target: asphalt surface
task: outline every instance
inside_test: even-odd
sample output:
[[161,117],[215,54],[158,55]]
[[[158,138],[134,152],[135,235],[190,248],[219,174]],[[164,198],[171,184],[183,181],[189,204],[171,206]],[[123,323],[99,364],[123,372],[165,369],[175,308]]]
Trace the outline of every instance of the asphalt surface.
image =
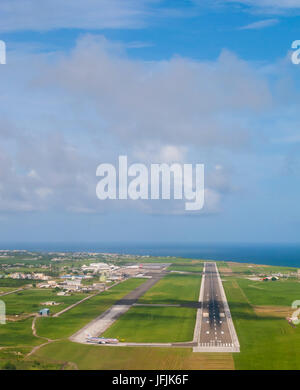
[[216,263],[205,263],[205,267],[204,272],[205,276],[204,283],[202,312],[199,346],[206,347],[231,347],[233,343],[231,336],[227,317],[225,314],[225,309],[221,295],[220,284],[217,274]]

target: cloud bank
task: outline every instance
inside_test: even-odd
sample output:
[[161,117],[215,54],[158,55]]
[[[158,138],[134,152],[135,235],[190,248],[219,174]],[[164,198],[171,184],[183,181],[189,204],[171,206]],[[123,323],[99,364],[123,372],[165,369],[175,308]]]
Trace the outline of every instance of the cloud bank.
[[128,58],[123,45],[110,42],[103,37],[87,35],[79,40],[73,50],[68,54],[59,53],[22,55],[22,62],[17,53],[12,54],[11,63],[0,75],[2,79],[0,95],[1,108],[0,133],[1,144],[0,181],[1,210],[5,212],[55,210],[85,213],[132,208],[148,213],[177,213],[184,208],[178,203],[152,202],[115,202],[103,203],[96,198],[95,189],[97,181],[95,174],[97,165],[104,162],[115,162],[118,154],[126,154],[131,162],[153,163],[166,162],[206,163],[206,204],[202,214],[219,213],[224,199],[239,191],[239,186],[234,183],[236,156],[251,152],[252,144],[262,137],[256,123],[274,108],[274,98],[265,69],[242,60],[225,49],[215,61],[198,61],[177,56],[165,61],[142,61]]

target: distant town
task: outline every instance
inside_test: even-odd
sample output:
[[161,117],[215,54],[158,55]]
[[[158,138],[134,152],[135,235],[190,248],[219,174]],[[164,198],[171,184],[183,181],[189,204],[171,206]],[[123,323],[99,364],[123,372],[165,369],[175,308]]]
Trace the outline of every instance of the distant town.
[[[158,267],[150,264],[137,264],[128,260],[138,258],[141,260],[150,258],[147,256],[141,256],[123,255],[107,253],[98,253],[78,252],[74,253],[64,252],[52,252],[44,254],[39,254],[24,250],[0,250],[0,279],[7,280],[9,286],[9,280],[20,281],[20,284],[26,283],[27,288],[35,287],[46,289],[55,289],[57,296],[67,296],[71,293],[84,293],[99,292],[103,291],[115,283],[120,282],[132,277],[141,278],[151,278],[145,273],[151,269]],[[45,305],[55,305],[55,302],[46,302]],[[16,261],[19,257],[23,259],[20,262]],[[8,262],[3,262],[5,258]]]

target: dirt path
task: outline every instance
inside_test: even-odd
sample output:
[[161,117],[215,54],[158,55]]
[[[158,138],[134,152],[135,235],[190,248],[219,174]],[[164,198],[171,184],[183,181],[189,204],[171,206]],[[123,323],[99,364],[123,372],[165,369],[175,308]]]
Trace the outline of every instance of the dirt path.
[[34,347],[26,356],[27,357],[31,356],[33,354],[42,347],[51,343],[55,341],[56,340],[51,340],[47,341],[47,342]]
[[32,332],[34,337],[46,340],[48,340],[44,343],[34,347],[26,356],[27,357],[31,356],[34,353],[40,348],[54,341],[56,341],[45,337],[39,336],[37,335],[36,326],[36,321],[38,317],[36,314],[32,322]]

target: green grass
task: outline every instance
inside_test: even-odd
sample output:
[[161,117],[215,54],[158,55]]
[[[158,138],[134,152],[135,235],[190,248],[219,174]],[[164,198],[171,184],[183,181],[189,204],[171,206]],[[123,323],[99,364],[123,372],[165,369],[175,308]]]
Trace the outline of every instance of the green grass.
[[75,307],[56,318],[47,317],[39,318],[36,324],[37,328],[37,335],[47,337],[53,339],[65,338],[70,336],[80,329],[89,322],[106,310],[117,301],[141,284],[145,282],[145,279],[138,279],[136,278],[127,280],[113,287],[109,290],[101,293],[91,298],[79,305]]
[[256,305],[263,305],[286,306],[291,306],[292,302],[300,298],[300,284],[298,281],[290,280],[264,281],[253,281],[246,279],[237,279],[238,284],[242,288],[248,299],[251,304]]
[[15,322],[8,322],[5,324],[0,325],[0,346],[7,346],[28,345],[35,345],[39,344],[43,341],[33,336],[31,327],[32,323],[32,318],[24,320]]
[[196,315],[196,309],[178,307],[147,307],[137,306],[132,308],[110,327],[104,334],[105,337],[115,337],[130,342],[177,342],[192,341]]
[[16,290],[16,288],[12,287],[0,287],[0,294],[5,293]]
[[[138,342],[173,342],[192,341],[196,314],[196,309],[183,307],[152,307],[134,306],[126,313],[103,334],[108,337],[112,337],[123,338],[127,341]],[[152,287],[146,294],[139,299],[138,303],[147,304],[183,304],[194,303],[198,301],[201,278],[199,274],[191,275],[169,274]]]
[[21,280],[17,279],[1,278],[0,281],[0,287],[12,287],[15,289],[17,289],[27,285],[28,284],[38,283],[37,282],[37,280],[31,280],[27,279]]
[[[299,352],[300,342],[300,326],[294,328],[284,319],[278,318],[271,316],[258,316],[254,311],[245,294],[244,290],[240,286],[234,279],[226,278],[227,280],[224,284],[224,286],[241,347],[241,352],[233,355],[236,369],[269,369],[273,370],[294,369],[300,370],[300,356]],[[247,286],[242,283],[242,287],[245,287],[247,293]],[[264,304],[269,301],[263,300]],[[264,293],[260,294],[263,298]],[[256,298],[260,297],[259,293]]]
[[199,262],[198,262],[194,264],[189,263],[185,263],[173,264],[167,269],[170,270],[185,272],[193,272],[198,273],[203,271],[203,264]]
[[5,370],[3,369],[8,369],[8,363],[10,367],[16,367],[13,369],[22,370],[53,370],[62,368],[63,364],[49,363],[45,358],[38,359],[35,357],[29,358],[25,356],[31,351],[32,347],[21,347],[15,346],[17,347],[8,347],[0,350],[0,369]]
[[269,275],[273,273],[279,273],[286,274],[292,272],[296,272],[298,268],[292,267],[279,266],[267,265],[262,265],[246,263],[231,262],[227,263],[227,264],[232,271],[236,274],[242,274],[246,275],[257,274]]
[[198,301],[200,287],[201,277],[199,274],[191,275],[173,274],[169,274],[162,279],[150,289],[146,293],[146,294],[139,299],[138,303],[171,304],[182,304],[194,302]]
[[[88,295],[86,294],[76,294],[69,296],[57,296],[57,294],[51,290],[41,289],[32,289],[28,290],[23,290],[13,294],[2,296],[1,299],[5,302],[6,306],[6,315],[19,315],[25,313],[36,313],[42,308],[47,307],[50,309],[50,313],[52,314],[60,311],[66,307],[82,299]],[[41,303],[52,301],[59,302],[62,304],[55,306],[46,306]]]
[[33,358],[46,361],[55,364],[70,361],[75,363],[80,370],[134,370],[150,369],[153,370],[177,370],[192,369],[196,370],[207,369],[233,369],[232,355],[219,353],[211,354],[212,353],[205,354],[193,353],[190,348],[181,348],[129,347],[115,347],[77,344],[67,341],[60,341],[45,346],[38,350],[33,356]]

